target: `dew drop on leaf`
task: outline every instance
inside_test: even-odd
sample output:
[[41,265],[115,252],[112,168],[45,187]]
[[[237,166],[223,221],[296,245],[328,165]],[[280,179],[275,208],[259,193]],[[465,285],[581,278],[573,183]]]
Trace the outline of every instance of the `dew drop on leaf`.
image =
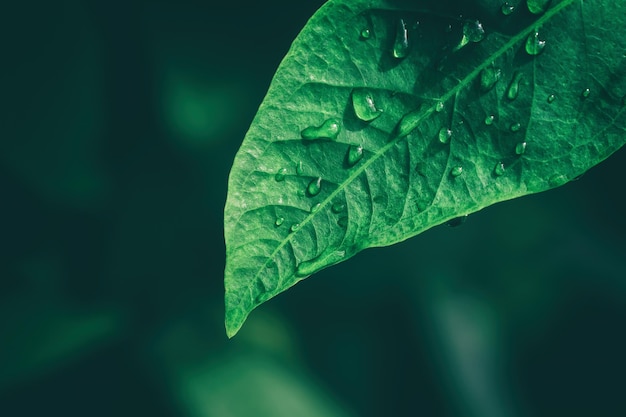
[[486,92],[492,89],[501,77],[502,74],[501,69],[492,67],[494,66],[489,66],[482,70],[480,74],[480,87],[482,92]]
[[300,224],[299,223],[295,223],[290,227],[290,231],[292,232],[296,232],[300,228]]
[[321,205],[321,203],[317,203],[313,205],[310,210],[311,213],[315,213],[320,209]]
[[584,100],[585,99],[589,97],[591,92],[589,88],[585,88],[581,93],[581,96]]
[[508,16],[512,14],[515,8],[516,7],[508,2],[505,2],[501,7],[501,13],[506,16]]
[[275,179],[277,182],[281,182],[284,181],[287,173],[287,169],[285,168],[280,168],[276,174],[275,175]]
[[553,94],[550,94],[547,99],[548,104],[549,103],[553,103],[556,98],[557,97]]
[[549,178],[549,185],[553,187],[557,187],[565,184],[568,182],[568,178],[565,175],[561,174],[555,174]]
[[453,177],[457,177],[463,174],[463,170],[462,166],[456,166],[451,169],[450,173]]
[[481,22],[477,20],[472,21],[466,21],[463,26],[463,36],[458,46],[453,50],[457,51],[466,45],[471,42],[475,43],[479,42],[483,40],[485,36],[485,31],[483,26]]
[[505,172],[505,167],[503,163],[502,162],[498,162],[495,166],[494,170],[494,174],[497,176],[502,176]]
[[521,155],[525,153],[527,145],[527,143],[525,142],[520,142],[516,145],[515,149],[515,153],[518,155]]
[[342,217],[340,217],[337,221],[338,226],[343,227],[341,228],[345,228],[347,227],[349,222],[348,217],[344,216]]
[[336,250],[329,253],[321,255],[315,258],[308,261],[301,262],[297,267],[295,273],[297,277],[305,277],[310,275],[314,273],[331,264],[339,262],[345,258],[345,251],[336,251]]
[[319,194],[321,190],[321,185],[322,179],[321,177],[317,177],[310,182],[307,187],[307,192],[309,196],[315,196]]
[[360,37],[365,40],[370,38],[371,36],[371,32],[369,28],[363,28],[360,33]]
[[367,122],[371,121],[379,117],[383,110],[377,108],[374,100],[372,91],[366,88],[354,88],[351,94],[354,112],[359,119]]
[[439,112],[443,111],[445,106],[443,102],[442,101],[438,101],[435,108],[435,111],[439,113]]
[[528,37],[526,41],[525,48],[526,51],[529,55],[534,56],[539,55],[544,49],[546,44],[546,40],[540,40],[538,31],[534,30]]
[[333,204],[331,208],[332,212],[337,214],[342,212],[346,209],[346,205],[343,203],[337,202]]
[[484,120],[485,125],[489,126],[493,125],[495,118],[495,116],[493,115],[488,115]]
[[507,98],[510,100],[515,100],[518,96],[519,94],[519,90],[522,77],[522,73],[518,72],[516,72],[507,91]]
[[450,143],[449,142],[452,136],[452,130],[449,129],[445,127],[441,128],[438,134],[438,138],[441,143],[444,144]]
[[296,165],[296,172],[298,175],[302,175],[304,171],[303,161],[298,161],[298,163]]
[[363,149],[362,145],[350,145],[347,152],[347,162],[349,166],[353,166],[359,162],[363,157]]
[[275,226],[277,227],[281,226],[284,222],[284,218],[282,217],[277,217],[274,223]]
[[307,140],[326,139],[335,140],[341,130],[340,123],[337,119],[332,118],[326,120],[323,124],[317,127],[315,126],[310,126],[301,131],[301,135],[303,139]]
[[418,109],[410,112],[404,115],[400,121],[397,127],[397,133],[398,137],[402,137],[407,135],[413,131],[419,124],[422,119],[422,111]]
[[510,130],[513,132],[518,132],[521,128],[521,124],[517,122],[512,124],[511,123]]
[[408,30],[405,22],[403,19],[399,19],[396,26],[396,33],[394,41],[393,50],[393,57],[400,59],[405,57],[408,55],[409,47]]
[[540,14],[544,13],[547,9],[551,2],[551,0],[527,0],[527,6],[529,11],[534,14]]

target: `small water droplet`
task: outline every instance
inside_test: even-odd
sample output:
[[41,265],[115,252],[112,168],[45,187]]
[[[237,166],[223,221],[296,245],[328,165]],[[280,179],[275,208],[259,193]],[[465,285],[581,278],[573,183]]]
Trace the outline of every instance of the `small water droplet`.
[[332,205],[331,209],[333,213],[337,214],[342,212],[346,209],[346,205],[345,204],[340,202],[337,202]]
[[458,227],[462,225],[467,221],[468,215],[464,215],[464,216],[457,217],[452,219],[447,222],[446,223],[447,226],[452,227]]
[[490,66],[483,69],[480,74],[480,87],[482,92],[486,92],[492,89],[501,77],[502,73],[501,69],[493,67],[494,66]]
[[445,28],[445,32],[447,33],[451,33],[453,29],[453,28],[452,24],[448,24]]
[[438,134],[439,141],[443,144],[445,144],[449,143],[453,133],[450,129],[444,127],[442,128],[441,128]]
[[275,175],[275,181],[280,182],[284,181],[287,173],[287,169],[285,168],[280,168],[276,174]]
[[337,137],[341,129],[340,122],[336,119],[332,118],[326,120],[322,125],[318,126],[310,126],[301,131],[301,135],[303,139],[308,140],[324,139],[335,140]]
[[494,174],[497,176],[502,176],[505,172],[505,167],[503,163],[502,162],[498,162],[495,166],[494,170]]
[[544,49],[546,44],[546,40],[540,40],[538,31],[534,30],[528,37],[525,46],[526,51],[529,55],[534,56],[539,55]]
[[463,174],[463,170],[462,166],[456,166],[451,169],[450,173],[453,177],[457,177]]
[[371,36],[371,32],[369,28],[363,28],[360,33],[360,37],[365,40],[370,38]]
[[309,196],[315,196],[319,194],[321,190],[321,185],[322,179],[321,177],[317,177],[310,182],[307,187],[307,192]]
[[296,232],[300,228],[300,224],[299,223],[295,223],[290,227],[290,231],[292,232]]
[[350,145],[348,149],[346,159],[347,157],[347,162],[349,166],[353,166],[359,162],[363,157],[363,149],[362,145]]
[[527,145],[527,143],[525,142],[521,142],[517,144],[515,148],[515,152],[517,155],[521,155],[525,153]]
[[501,7],[501,13],[506,16],[508,16],[512,14],[516,7],[508,2],[505,2]]
[[529,11],[534,14],[540,14],[544,13],[547,9],[551,2],[551,0],[527,0],[527,6]]
[[304,277],[309,276],[327,266],[338,263],[345,258],[345,251],[338,251],[336,250],[328,251],[308,261],[301,262],[297,267],[295,273],[297,277]]
[[581,96],[584,100],[585,99],[589,97],[591,92],[589,88],[585,88],[581,93]]
[[445,106],[443,102],[442,101],[438,101],[435,108],[435,111],[439,113],[439,112],[443,111]]
[[518,132],[521,128],[521,124],[516,122],[516,123],[511,124],[510,129],[513,132]]
[[485,125],[489,126],[493,125],[493,124],[495,120],[495,116],[493,115],[487,115],[484,121]]
[[519,90],[522,77],[522,73],[518,72],[516,72],[507,91],[507,98],[510,100],[515,100],[518,96],[519,94]]
[[466,21],[463,26],[463,35],[461,40],[459,44],[454,50],[455,51],[459,50],[470,42],[475,43],[479,42],[483,40],[485,36],[485,31],[483,26],[481,22],[477,20],[472,21]]
[[419,124],[422,120],[424,115],[420,109],[416,109],[404,115],[398,124],[396,131],[398,137],[402,137],[407,135],[413,131]]
[[276,227],[280,227],[284,222],[284,218],[282,217],[277,217],[274,223],[274,224]]
[[569,181],[567,177],[568,176],[566,176],[562,174],[555,174],[549,178],[549,185],[553,187],[557,187],[565,184]]
[[354,88],[351,94],[354,112],[359,119],[367,122],[371,121],[379,117],[383,110],[377,108],[373,97],[373,93],[370,89],[364,88]]
[[553,103],[555,101],[556,97],[554,94],[550,94],[547,98],[547,102],[549,103]]
[[302,175],[304,171],[303,161],[298,161],[296,165],[296,171],[297,175]]
[[348,226],[349,222],[349,221],[348,217],[344,216],[345,217],[340,217],[337,221],[338,226],[345,228]]
[[393,57],[400,59],[405,57],[408,55],[409,49],[408,29],[407,29],[405,21],[403,19],[399,19],[396,26],[396,34],[393,47]]
[[317,212],[320,208],[321,207],[321,203],[316,203],[318,204],[315,204],[311,207],[310,212],[313,213]]

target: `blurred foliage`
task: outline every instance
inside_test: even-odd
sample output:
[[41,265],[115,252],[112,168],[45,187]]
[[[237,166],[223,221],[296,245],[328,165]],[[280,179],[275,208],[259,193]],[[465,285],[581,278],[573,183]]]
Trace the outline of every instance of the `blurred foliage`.
[[574,183],[551,192],[497,205],[473,216],[460,228],[439,227],[396,247],[368,251],[301,284],[257,310],[238,337],[227,342],[223,327],[223,248],[222,217],[228,171],[236,151],[277,66],[293,38],[322,1],[294,5],[286,0],[215,5],[198,1],[73,2],[31,4],[15,2],[5,5],[2,33],[4,48],[0,184],[2,192],[0,287],[0,414],[10,416],[60,415],[67,416],[367,416],[398,415],[483,416],[626,415],[622,376],[626,373],[624,322],[626,315],[626,208],[621,191],[626,153],[621,151]]

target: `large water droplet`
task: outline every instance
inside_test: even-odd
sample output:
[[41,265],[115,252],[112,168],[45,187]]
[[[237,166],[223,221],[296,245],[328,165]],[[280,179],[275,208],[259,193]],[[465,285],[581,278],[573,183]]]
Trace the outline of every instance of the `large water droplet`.
[[275,179],[277,182],[281,182],[284,181],[287,173],[287,169],[285,168],[280,168],[276,174],[275,175]]
[[310,275],[330,265],[335,264],[339,262],[345,258],[345,251],[340,251],[334,250],[323,253],[317,257],[312,259],[308,261],[302,262],[297,266],[296,272],[296,276],[302,278]]
[[584,99],[588,98],[590,96],[591,90],[589,88],[585,88],[581,93],[581,97]]
[[508,16],[512,14],[516,7],[508,2],[505,2],[501,7],[501,13],[506,16]]
[[373,96],[373,92],[366,88],[354,88],[351,95],[352,97],[353,108],[356,116],[361,120],[369,122],[379,117],[383,110],[377,108]]
[[501,77],[502,73],[501,69],[493,67],[494,66],[490,66],[483,69],[480,74],[480,86],[482,92],[486,92],[492,89]]
[[360,33],[360,37],[365,40],[370,38],[371,36],[371,32],[369,28],[363,28]]
[[555,174],[549,178],[549,185],[553,187],[557,187],[563,185],[569,181],[567,177],[568,176],[566,176],[562,174]]
[[304,171],[304,166],[302,161],[298,161],[296,164],[296,171],[297,175],[302,175]]
[[493,124],[495,120],[495,115],[488,115],[484,120],[485,125],[489,126],[493,125]]
[[442,128],[441,128],[438,134],[439,141],[443,144],[448,144],[452,136],[453,131],[445,127],[444,127]]
[[528,37],[525,46],[526,52],[530,55],[535,56],[540,54],[544,49],[546,44],[546,40],[540,40],[538,31],[534,30]]
[[527,145],[527,143],[525,142],[520,142],[516,145],[515,149],[515,153],[518,155],[521,155],[525,153]]
[[462,166],[456,166],[451,169],[450,173],[453,177],[457,177],[463,174],[463,170]]
[[485,36],[485,31],[483,26],[481,22],[477,20],[473,21],[466,21],[463,26],[463,36],[459,44],[454,50],[455,51],[459,50],[470,42],[475,43],[479,42],[483,40]]
[[494,174],[497,176],[502,176],[505,172],[505,167],[503,163],[501,162],[499,162],[495,165],[494,170]]
[[541,14],[545,12],[549,6],[551,2],[551,0],[527,0],[527,6],[529,11],[534,14]]
[[521,128],[521,124],[517,122],[511,124],[510,129],[512,132],[518,132]]
[[555,101],[556,97],[554,94],[550,94],[547,98],[547,102],[549,103],[553,103]]
[[342,212],[346,209],[346,205],[345,204],[340,202],[337,202],[333,204],[331,208],[332,212],[337,214]]
[[326,139],[335,140],[337,137],[341,129],[340,122],[336,119],[332,118],[326,120],[322,125],[318,126],[310,126],[304,129],[301,133],[302,138],[306,140]]
[[310,182],[307,187],[307,192],[309,196],[315,196],[319,194],[321,190],[322,179],[321,177],[317,177]]
[[274,223],[275,226],[277,227],[281,226],[284,222],[284,218],[282,217],[277,217]]
[[363,157],[363,149],[362,145],[350,145],[347,152],[347,162],[349,166],[353,166],[359,162]]
[[419,109],[407,113],[403,116],[398,125],[396,129],[398,137],[402,137],[407,135],[413,131],[417,127],[421,121],[423,117],[423,112]]
[[522,73],[519,72],[515,73],[515,74],[507,91],[507,98],[510,100],[514,100],[518,97],[519,93],[520,85],[522,77]]
[[396,26],[396,34],[393,47],[393,56],[398,59],[403,58],[407,56],[409,51],[409,47],[408,30],[405,22],[403,19],[399,19]]

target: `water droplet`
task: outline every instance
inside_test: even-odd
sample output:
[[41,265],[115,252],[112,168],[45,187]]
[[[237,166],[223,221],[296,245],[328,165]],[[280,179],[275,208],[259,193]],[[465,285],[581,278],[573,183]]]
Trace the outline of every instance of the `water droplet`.
[[345,251],[330,250],[308,261],[301,262],[297,267],[296,272],[296,277],[304,277],[309,276],[327,266],[338,263],[345,258]]
[[540,54],[544,49],[546,44],[546,40],[540,40],[538,31],[534,30],[528,37],[525,46],[526,52],[530,55],[535,56]]
[[347,162],[349,166],[353,166],[359,162],[363,157],[363,149],[362,145],[350,145],[347,152]]
[[527,145],[527,143],[525,142],[521,142],[517,144],[515,148],[515,152],[517,155],[521,155],[525,153]]
[[556,97],[554,94],[550,94],[547,98],[547,102],[549,103],[553,103],[555,101]]
[[436,112],[440,112],[444,110],[445,105],[444,104],[442,101],[438,101],[436,105],[435,110]]
[[256,300],[255,298],[256,303],[260,304],[268,300],[272,297],[272,294],[268,292],[264,292],[257,295]]
[[408,30],[405,22],[403,19],[399,19],[397,23],[396,30],[396,34],[394,43],[393,48],[393,57],[400,59],[405,57],[408,55],[409,49]]
[[457,217],[452,219],[447,222],[446,223],[447,226],[452,227],[458,227],[464,224],[466,221],[468,217],[468,215],[464,215],[464,216]]
[[336,213],[337,214],[342,212],[346,209],[346,205],[345,204],[340,202],[337,202],[333,204],[331,208],[332,212]]
[[466,45],[471,42],[475,43],[479,42],[483,40],[485,36],[485,31],[483,26],[481,22],[477,20],[473,21],[466,21],[463,26],[463,36],[458,46],[453,50],[457,51]]
[[551,2],[551,0],[527,0],[527,6],[529,11],[534,14],[540,14],[544,13],[547,9]]
[[582,91],[581,96],[584,100],[585,99],[589,97],[591,92],[589,88],[586,88]]
[[316,203],[318,204],[315,204],[311,207],[310,212],[313,213],[317,212],[320,208],[321,207],[321,203]]
[[365,39],[369,39],[371,36],[371,32],[369,28],[363,28],[360,33],[360,37],[365,40]]
[[451,33],[453,29],[452,24],[448,24],[445,28],[445,32],[447,33]]
[[383,110],[376,107],[372,91],[366,88],[354,88],[351,94],[352,98],[353,108],[356,116],[361,120],[369,122],[379,117]]
[[275,226],[277,227],[281,226],[284,222],[284,218],[282,217],[277,217],[274,223]]
[[494,66],[490,66],[483,69],[480,74],[480,87],[482,92],[486,92],[492,89],[501,77],[502,73],[501,69],[493,67]]
[[568,176],[566,176],[562,174],[555,174],[549,178],[549,185],[553,187],[557,187],[565,184],[569,181],[567,177]]
[[345,228],[348,226],[349,222],[349,220],[347,216],[343,216],[345,217],[340,217],[337,221],[338,226]]
[[518,97],[519,93],[519,90],[522,77],[522,73],[519,72],[515,73],[515,74],[507,91],[507,98],[510,100],[514,100]]
[[307,192],[309,196],[315,196],[319,194],[321,190],[321,185],[322,179],[321,177],[317,177],[310,182],[307,187]]
[[439,141],[443,144],[448,144],[452,136],[453,131],[449,129],[444,127],[445,128],[441,128],[438,134]]
[[295,223],[290,227],[290,231],[292,232],[296,232],[300,228],[300,224],[299,223]]
[[463,170],[462,166],[456,166],[451,169],[450,173],[453,177],[457,177],[463,174]]
[[398,124],[396,129],[398,137],[402,137],[407,135],[410,133],[419,125],[423,118],[424,114],[419,108],[410,112],[404,115]]
[[280,168],[276,174],[275,175],[275,179],[277,182],[281,182],[285,180],[285,177],[287,173],[287,169],[285,168]]
[[493,125],[493,124],[495,120],[495,116],[493,115],[487,115],[484,121],[485,125],[489,126]]
[[515,6],[507,2],[505,2],[501,7],[501,13],[506,16],[508,16],[512,14],[515,9]]
[[303,161],[298,161],[298,163],[296,165],[296,171],[297,175],[302,175],[304,171]]
[[340,122],[336,119],[332,118],[327,120],[321,125],[317,127],[315,126],[310,126],[301,131],[301,135],[303,139],[307,140],[326,139],[335,140],[337,137],[341,129]]
[[521,124],[516,122],[516,123],[511,124],[510,129],[513,132],[518,132],[521,128]]
[[502,176],[505,172],[505,167],[503,163],[502,162],[498,162],[495,167],[494,170],[494,174],[497,176]]

